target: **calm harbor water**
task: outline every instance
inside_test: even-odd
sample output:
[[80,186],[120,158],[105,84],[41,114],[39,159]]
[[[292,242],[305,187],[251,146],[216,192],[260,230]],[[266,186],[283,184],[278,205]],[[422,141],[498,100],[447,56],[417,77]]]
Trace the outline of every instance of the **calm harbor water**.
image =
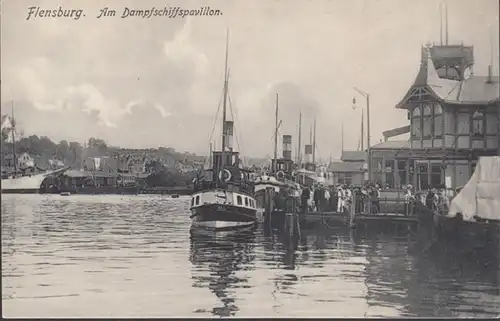
[[2,288],[3,316],[8,317],[121,317],[184,316],[190,317],[233,316],[243,317],[288,316],[323,316],[328,317],[399,316],[492,317],[500,315],[500,268],[497,260],[458,254],[434,243],[421,232],[415,235],[400,232],[370,233],[360,230],[353,232],[341,227],[326,227],[302,231],[298,240],[291,240],[280,232],[258,229],[253,233],[236,238],[218,240],[208,237],[189,238],[190,223],[187,198],[172,199],[167,196],[82,196],[36,195],[2,195]]

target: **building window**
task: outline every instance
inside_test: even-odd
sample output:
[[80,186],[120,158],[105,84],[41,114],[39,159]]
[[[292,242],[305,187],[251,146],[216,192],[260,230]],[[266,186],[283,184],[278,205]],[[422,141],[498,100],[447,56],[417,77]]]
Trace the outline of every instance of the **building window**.
[[438,104],[437,103],[434,107],[434,135],[435,137],[439,137],[443,135],[443,112],[442,107]]
[[191,200],[191,206],[194,206],[195,197],[194,199],[194,196]]
[[200,196],[196,196],[196,205],[199,205],[200,200]]
[[458,125],[458,134],[470,134],[470,114],[462,113],[460,113],[459,112],[457,121]]
[[479,110],[475,112],[473,116],[473,135],[476,136],[483,136],[484,134],[484,114],[480,111]]
[[338,173],[338,181],[340,184],[344,184],[348,185],[352,183],[352,173],[348,172]]
[[498,122],[497,115],[495,114],[486,114],[486,134],[493,135],[497,134],[498,130]]
[[443,184],[442,179],[442,172],[441,163],[435,163],[431,164],[431,181],[430,183],[431,187],[435,188]]
[[346,172],[344,178],[344,184],[350,185],[351,183],[352,185],[352,173],[348,172]]
[[240,195],[237,195],[237,205],[242,205],[242,199]]
[[397,162],[399,178],[399,186],[402,187],[406,186],[408,184],[406,178],[406,166],[407,162],[404,160],[398,160]]
[[245,206],[248,206],[248,198],[247,197],[243,198],[245,199]]
[[374,171],[381,171],[382,169],[383,158],[381,157],[372,157],[372,166]]
[[423,108],[423,115],[422,120],[423,118],[423,130],[422,135],[424,138],[429,137],[431,137],[431,131],[432,113],[431,106],[427,104],[425,104]]
[[417,175],[417,189],[420,190],[427,190],[429,189],[428,178],[428,164],[427,162],[425,163],[419,163],[416,165]]
[[394,164],[394,160],[386,160],[385,163],[385,168],[386,176],[385,183],[386,187],[393,188],[394,188]]
[[415,138],[420,138],[421,136],[421,110],[419,106],[415,107],[412,113],[411,128],[412,126],[412,136]]
[[425,88],[415,88],[411,94],[409,98],[410,101],[427,101],[431,100],[432,96]]

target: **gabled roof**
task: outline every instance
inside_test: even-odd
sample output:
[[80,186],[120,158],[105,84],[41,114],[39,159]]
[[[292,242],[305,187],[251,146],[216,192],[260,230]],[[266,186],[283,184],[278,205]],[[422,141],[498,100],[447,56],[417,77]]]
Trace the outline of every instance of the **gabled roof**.
[[365,162],[361,162],[332,162],[328,167],[328,171],[331,172],[364,172],[363,166]]
[[473,76],[462,81],[440,78],[436,70],[431,54],[431,51],[428,47],[423,49],[421,65],[418,73],[413,84],[402,100],[396,106],[396,108],[404,108],[407,101],[415,88],[427,88],[435,98],[446,103],[455,104],[488,104],[500,101],[500,95],[499,76],[491,77],[492,81],[488,83],[488,77],[482,76]]
[[382,142],[371,147],[372,151],[374,149],[408,149],[410,148],[410,144],[409,140],[395,140],[391,141],[388,141]]
[[350,162],[355,161],[362,162],[366,161],[367,157],[367,153],[364,151],[344,151],[346,150],[342,151],[341,160],[345,162]]

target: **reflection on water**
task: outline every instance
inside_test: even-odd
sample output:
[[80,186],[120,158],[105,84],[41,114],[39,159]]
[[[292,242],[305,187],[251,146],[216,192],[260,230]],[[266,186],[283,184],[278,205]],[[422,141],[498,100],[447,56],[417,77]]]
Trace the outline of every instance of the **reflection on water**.
[[119,317],[202,316],[206,317],[247,316],[321,316],[344,317],[383,316],[387,317],[408,316],[490,317],[500,315],[499,270],[498,251],[466,253],[438,243],[424,231],[412,235],[403,229],[366,230],[361,228],[355,231],[339,227],[325,227],[314,230],[303,230],[297,237],[292,238],[277,230],[261,229],[241,235],[221,237],[189,236],[190,223],[187,198],[172,199],[164,196],[79,196],[63,197],[56,195],[2,195],[2,299],[5,316],[38,317]]
[[[236,272],[253,270],[252,261],[256,258],[252,251],[255,245],[255,235],[252,231],[242,235],[225,237],[221,239],[211,237],[195,236],[191,236],[191,253],[190,260],[193,265],[192,273],[194,282],[192,287],[209,288],[214,295],[221,301],[222,305],[212,308],[211,313],[214,315],[223,317],[232,316],[239,310],[235,303],[234,294],[234,289],[241,288],[251,288],[246,284],[248,281],[246,277],[237,277]],[[205,275],[204,271],[209,271],[209,276]]]

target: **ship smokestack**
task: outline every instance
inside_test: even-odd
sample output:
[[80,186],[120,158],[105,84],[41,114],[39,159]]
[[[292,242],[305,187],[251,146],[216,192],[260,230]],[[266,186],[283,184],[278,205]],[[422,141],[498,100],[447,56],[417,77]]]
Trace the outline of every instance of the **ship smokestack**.
[[291,135],[283,135],[283,146],[282,151],[283,155],[283,159],[291,160],[292,137]]
[[232,121],[226,121],[225,124],[225,131],[226,131],[224,136],[225,142],[225,147],[228,149],[226,150],[232,151],[233,149],[233,134],[234,122]]
[[307,144],[309,145],[305,145],[305,163],[312,163],[312,150],[313,150],[312,146],[314,145],[310,144]]

